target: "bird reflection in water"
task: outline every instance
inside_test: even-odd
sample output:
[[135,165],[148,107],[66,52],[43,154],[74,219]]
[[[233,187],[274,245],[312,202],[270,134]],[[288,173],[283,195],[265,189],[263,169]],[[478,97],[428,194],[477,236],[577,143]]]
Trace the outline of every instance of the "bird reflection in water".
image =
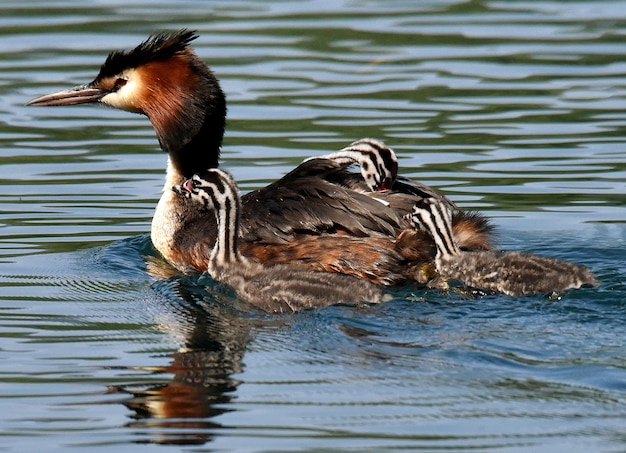
[[[224,427],[211,419],[232,410],[229,406],[240,383],[234,376],[243,370],[243,354],[251,336],[251,328],[255,322],[253,317],[238,310],[229,299],[228,304],[221,302],[230,297],[222,286],[203,286],[186,277],[177,276],[155,281],[153,287],[158,292],[167,292],[167,299],[173,302],[162,309],[171,311],[163,317],[173,316],[176,320],[162,327],[174,329],[173,335],[182,335],[181,349],[168,355],[169,363],[163,366],[135,367],[131,369],[149,372],[157,376],[163,376],[163,381],[142,387],[135,384],[119,385],[110,388],[111,393],[131,394],[122,403],[133,412],[131,422],[126,425],[135,430],[141,437],[137,443],[183,444],[203,444],[212,440],[216,430]],[[148,269],[162,277],[170,272],[165,262],[159,263],[154,258],[148,265]]]

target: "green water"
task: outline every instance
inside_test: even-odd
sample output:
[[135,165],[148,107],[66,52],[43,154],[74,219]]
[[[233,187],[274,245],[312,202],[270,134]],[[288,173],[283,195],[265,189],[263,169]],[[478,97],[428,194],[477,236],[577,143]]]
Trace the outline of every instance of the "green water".
[[[626,1],[258,1],[226,2],[3,2],[0,12],[0,451],[417,451],[623,451],[626,445],[626,308]],[[165,161],[149,122],[143,117],[99,107],[35,108],[23,105],[36,96],[92,80],[110,50],[131,48],[156,31],[184,28],[198,29],[197,52],[216,72],[229,99],[229,117],[222,162],[246,192],[272,182],[308,156],[330,152],[366,135],[382,139],[397,151],[402,174],[435,186],[465,208],[480,210],[494,220],[502,248],[533,251],[591,266],[603,284],[598,288],[567,293],[562,299],[492,297],[478,298],[397,287],[392,302],[372,307],[333,307],[281,317],[250,313],[208,277],[161,276],[162,265],[148,238],[152,213],[162,190]]]

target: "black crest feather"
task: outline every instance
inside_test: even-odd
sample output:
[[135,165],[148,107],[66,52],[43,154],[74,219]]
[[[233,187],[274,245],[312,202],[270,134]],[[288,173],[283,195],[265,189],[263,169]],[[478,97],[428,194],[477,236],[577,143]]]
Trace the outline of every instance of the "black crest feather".
[[128,69],[137,67],[152,61],[167,59],[176,54],[183,52],[188,49],[189,43],[198,37],[195,31],[184,29],[174,33],[161,33],[153,35],[133,49],[128,51],[115,51],[109,54],[106,60],[102,66],[96,80],[117,75]]

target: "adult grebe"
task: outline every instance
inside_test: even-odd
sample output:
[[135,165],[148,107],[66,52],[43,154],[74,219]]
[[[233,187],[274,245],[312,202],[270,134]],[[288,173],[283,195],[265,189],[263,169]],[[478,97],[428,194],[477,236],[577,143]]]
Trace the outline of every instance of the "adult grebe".
[[379,302],[383,299],[380,289],[375,285],[344,274],[311,271],[303,268],[281,264],[265,265],[251,261],[241,255],[239,248],[240,200],[236,184],[229,174],[219,169],[208,169],[200,176],[196,175],[182,184],[173,186],[173,191],[186,197],[196,204],[197,209],[212,213],[217,221],[217,237],[208,261],[208,270],[212,278],[232,286],[239,297],[267,312],[277,313],[297,311],[304,308],[321,307],[343,302]]
[[416,228],[422,229],[431,234],[437,247],[435,263],[439,276],[435,281],[446,287],[446,280],[457,280],[467,286],[514,296],[533,294],[546,294],[576,288],[593,286],[597,283],[591,271],[585,267],[571,263],[523,252],[506,252],[488,251],[462,252],[455,243],[451,230],[451,210],[437,200],[425,199],[414,207],[410,220]]
[[[242,199],[241,226],[241,253],[260,262],[298,264],[315,270],[346,273],[384,285],[422,278],[420,267],[434,252],[431,241],[426,234],[416,233],[404,218],[418,200],[427,196],[449,203],[447,199],[427,186],[398,177],[389,189],[367,194],[350,186],[355,176],[333,160],[314,160],[305,162],[275,183],[246,195]],[[96,78],[88,84],[33,99],[27,104],[38,106],[57,106],[90,103],[98,103],[147,116],[155,129],[161,148],[169,154],[165,189],[154,214],[151,231],[152,242],[166,260],[182,271],[204,270],[215,238],[215,218],[202,213],[170,188],[207,169],[217,167],[225,125],[226,107],[225,97],[214,74],[193,51],[189,43],[197,37],[193,31],[183,30],[176,33],[154,35],[130,51],[116,51],[109,55]],[[458,211],[453,218],[453,234],[461,247],[469,250],[490,249],[490,227],[485,219],[477,215]]]

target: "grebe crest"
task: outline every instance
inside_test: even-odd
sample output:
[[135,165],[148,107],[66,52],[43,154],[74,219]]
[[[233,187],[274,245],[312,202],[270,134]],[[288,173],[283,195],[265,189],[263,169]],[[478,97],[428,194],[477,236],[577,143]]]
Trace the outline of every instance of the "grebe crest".
[[446,287],[446,280],[457,280],[465,285],[484,290],[515,296],[530,294],[548,294],[577,288],[593,286],[597,284],[594,276],[586,267],[567,262],[523,252],[507,252],[485,251],[464,252],[458,247],[453,238],[451,227],[451,212],[449,207],[429,197],[417,204],[409,218],[414,227],[427,232],[432,236],[437,248],[435,263],[440,279],[435,279],[435,283]]
[[241,255],[238,248],[240,203],[236,184],[231,175],[219,169],[209,169],[200,176],[196,175],[182,184],[173,186],[172,190],[190,199],[201,209],[212,211],[215,216],[218,227],[217,238],[209,260],[208,271],[214,279],[230,285],[241,298],[268,312],[296,311],[304,308],[321,307],[339,303],[379,302],[383,300],[382,292],[375,285],[347,275],[316,272],[295,266],[281,265],[264,265],[250,261]]

